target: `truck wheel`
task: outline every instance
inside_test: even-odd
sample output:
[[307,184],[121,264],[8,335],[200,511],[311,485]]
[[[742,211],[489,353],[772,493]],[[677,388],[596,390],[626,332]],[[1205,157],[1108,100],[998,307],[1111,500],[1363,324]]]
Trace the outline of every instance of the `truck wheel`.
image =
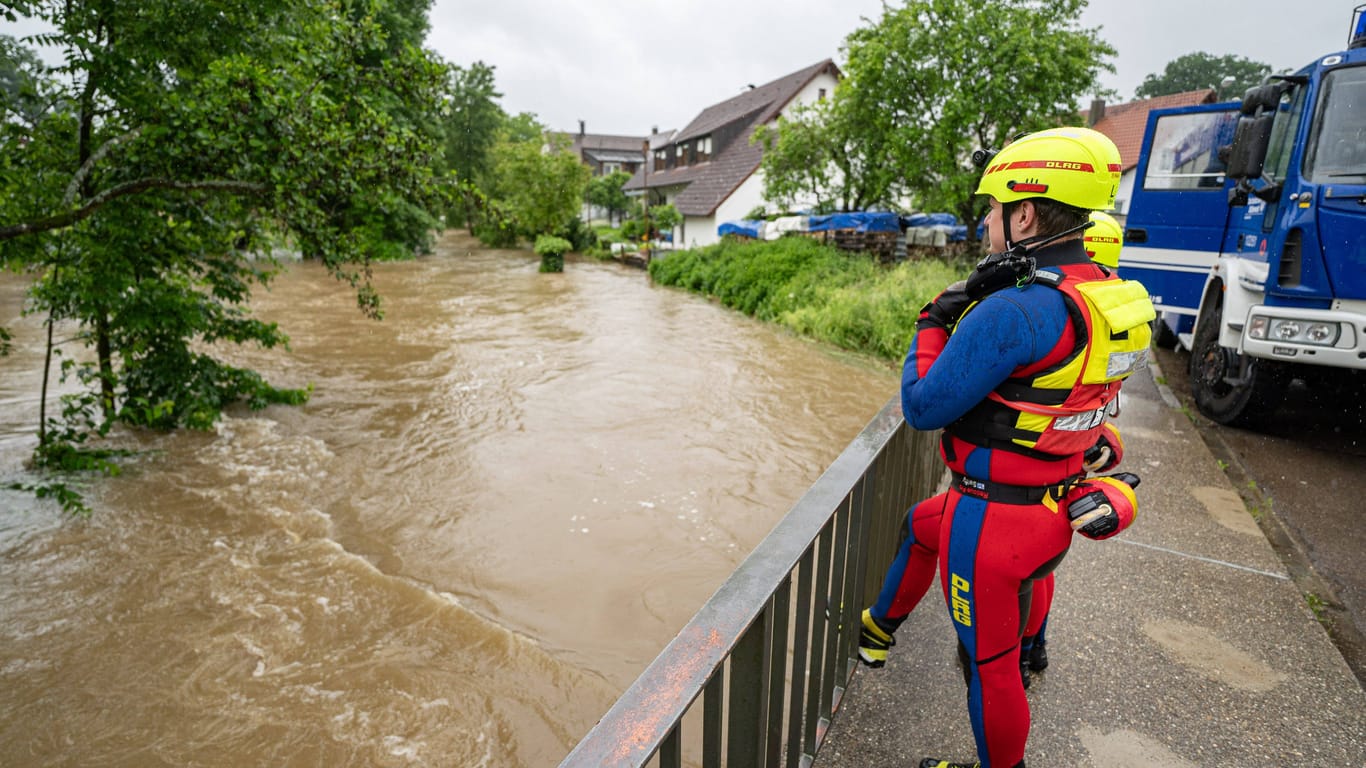
[[1153,342],[1158,348],[1170,350],[1176,348],[1179,342],[1177,334],[1159,317],[1153,320],[1151,329]]
[[1222,321],[1222,308],[1215,308],[1212,314],[1199,322],[1193,340],[1190,361],[1190,380],[1195,403],[1202,413],[1217,423],[1241,427],[1254,427],[1263,423],[1279,406],[1290,380],[1287,369],[1273,362],[1255,358],[1250,359],[1245,376],[1239,381],[1243,358],[1234,350],[1220,346],[1218,339]]

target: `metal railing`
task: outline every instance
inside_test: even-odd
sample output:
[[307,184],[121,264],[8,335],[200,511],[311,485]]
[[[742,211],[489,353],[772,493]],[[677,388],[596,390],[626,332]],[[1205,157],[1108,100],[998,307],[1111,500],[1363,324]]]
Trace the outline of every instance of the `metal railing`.
[[856,651],[861,612],[875,597],[898,540],[900,526],[911,503],[936,491],[944,471],[936,453],[937,434],[911,430],[902,419],[899,397],[892,398],[562,762],[561,768],[657,765],[661,768],[739,766],[811,766],[857,664]]

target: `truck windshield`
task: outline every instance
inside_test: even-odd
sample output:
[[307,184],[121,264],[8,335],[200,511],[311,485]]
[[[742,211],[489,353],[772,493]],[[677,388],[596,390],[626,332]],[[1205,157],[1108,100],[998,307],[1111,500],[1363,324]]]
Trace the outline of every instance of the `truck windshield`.
[[1305,177],[1311,181],[1326,182],[1333,179],[1366,182],[1366,65],[1332,71],[1324,77],[1312,139],[1305,162]]

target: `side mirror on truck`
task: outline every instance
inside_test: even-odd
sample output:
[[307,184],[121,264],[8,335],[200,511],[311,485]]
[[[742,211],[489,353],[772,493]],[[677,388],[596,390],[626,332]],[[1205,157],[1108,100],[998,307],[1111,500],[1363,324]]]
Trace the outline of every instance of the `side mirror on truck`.
[[1251,116],[1245,115],[1240,117],[1236,126],[1232,145],[1228,153],[1226,175],[1239,180],[1245,180],[1260,177],[1269,146],[1275,115],[1274,111]]
[[1235,185],[1229,192],[1229,206],[1247,205],[1249,194],[1272,203],[1280,197],[1281,184],[1269,182],[1263,188],[1253,188],[1253,179],[1261,179],[1275,120],[1283,98],[1296,84],[1303,82],[1301,77],[1275,76],[1271,82],[1248,89],[1245,93],[1240,108],[1240,116],[1236,125],[1232,145],[1218,149],[1221,158],[1226,158],[1226,176],[1235,180]]

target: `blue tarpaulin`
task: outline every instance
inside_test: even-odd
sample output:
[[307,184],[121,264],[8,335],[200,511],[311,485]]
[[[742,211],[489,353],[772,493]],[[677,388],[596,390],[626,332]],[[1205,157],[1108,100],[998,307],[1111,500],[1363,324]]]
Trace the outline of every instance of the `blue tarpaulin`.
[[764,222],[760,220],[741,220],[739,221],[722,223],[718,228],[718,235],[723,237],[729,234],[744,236],[757,239],[760,234],[760,230]]
[[852,212],[815,216],[811,216],[809,231],[854,230],[862,232],[901,232],[898,214],[887,212]]
[[944,226],[954,227],[959,224],[957,217],[950,213],[917,213],[902,217],[901,222],[905,227]]

